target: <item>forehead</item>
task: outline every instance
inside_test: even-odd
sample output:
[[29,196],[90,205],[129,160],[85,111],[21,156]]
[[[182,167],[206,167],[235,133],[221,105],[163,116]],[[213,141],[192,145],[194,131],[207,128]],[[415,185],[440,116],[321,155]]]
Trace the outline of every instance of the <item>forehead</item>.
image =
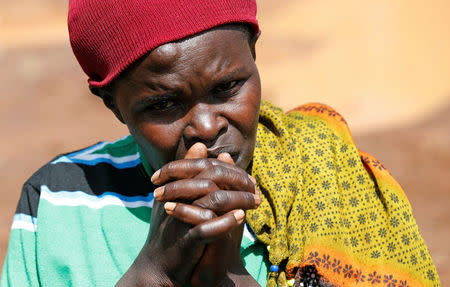
[[[251,53],[248,40],[249,35],[244,30],[231,27],[223,27],[204,32],[182,40],[162,45],[151,51],[136,68],[137,72],[143,72],[155,74],[163,74],[169,72],[174,72],[188,68],[203,68],[201,69],[213,68],[215,62],[223,64],[229,60],[251,56]],[[208,67],[204,66],[208,62]]]

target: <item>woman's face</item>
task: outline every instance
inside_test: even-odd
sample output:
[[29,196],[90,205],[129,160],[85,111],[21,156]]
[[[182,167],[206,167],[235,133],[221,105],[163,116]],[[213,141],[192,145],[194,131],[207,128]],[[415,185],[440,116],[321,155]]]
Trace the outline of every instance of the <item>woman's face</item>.
[[258,71],[254,61],[252,47],[245,32],[229,28],[218,28],[179,42],[165,44],[155,49],[114,84],[113,93],[113,108],[126,125],[140,147],[144,155],[154,170],[161,168],[165,163],[183,158],[190,147],[197,142],[203,142],[208,148],[208,157],[217,157],[220,152],[228,152],[240,168],[246,168],[251,160],[255,142],[260,100],[260,81]]

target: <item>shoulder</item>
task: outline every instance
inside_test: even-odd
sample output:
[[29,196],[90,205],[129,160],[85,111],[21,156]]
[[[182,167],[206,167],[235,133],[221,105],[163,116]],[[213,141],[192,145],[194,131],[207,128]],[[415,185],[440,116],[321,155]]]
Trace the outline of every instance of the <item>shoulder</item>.
[[145,173],[142,171],[140,155],[136,144],[131,136],[127,136],[115,141],[103,141],[76,151],[59,155],[36,171],[24,184],[24,189],[31,189],[35,190],[39,193],[43,191],[81,191],[88,194],[97,195],[107,192],[125,192],[127,186],[130,182],[138,185],[145,181]]
[[312,134],[321,138],[328,137],[335,140],[339,139],[353,145],[354,143],[350,130],[343,116],[331,107],[327,105],[318,103],[312,103],[301,105],[285,113],[283,110],[273,105],[266,101],[263,101],[261,106],[260,119],[260,124],[264,127],[260,127],[262,132],[267,131],[283,136],[288,135],[295,138]]
[[320,103],[309,103],[307,104],[301,105],[287,112],[287,114],[294,117],[299,114],[302,115],[304,120],[308,121],[314,120],[318,120],[323,122],[330,128],[343,137],[351,140],[352,136],[350,130],[346,121],[342,115],[330,106]]
[[[259,124],[265,127],[260,127],[261,141],[268,139],[284,143],[284,148],[290,149],[291,145],[295,149],[298,154],[302,154],[302,162],[316,162],[321,160],[316,155],[328,155],[329,158],[340,158],[340,161],[352,167],[357,165],[364,168],[373,178],[376,178],[378,183],[385,182],[399,190],[401,189],[398,184],[385,167],[375,158],[369,154],[358,150],[346,121],[342,115],[330,106],[319,103],[312,103],[301,105],[285,113],[280,109],[267,102],[263,102],[261,106],[261,113],[264,120]],[[271,125],[274,126],[275,133],[266,127]],[[270,121],[270,125],[265,123]]]

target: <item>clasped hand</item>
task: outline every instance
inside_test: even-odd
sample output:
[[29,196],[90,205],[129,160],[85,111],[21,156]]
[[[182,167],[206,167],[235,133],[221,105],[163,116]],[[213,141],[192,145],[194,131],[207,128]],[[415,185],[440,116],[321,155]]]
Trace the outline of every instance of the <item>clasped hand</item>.
[[240,246],[243,230],[244,210],[257,208],[260,203],[260,197],[253,178],[242,169],[235,166],[231,156],[226,153],[220,154],[217,159],[207,157],[206,146],[198,142],[188,150],[185,159],[170,162],[152,175],[152,182],[160,186],[154,192],[155,200],[152,213],[151,228],[148,238],[138,257],[119,283],[132,281],[125,280],[132,277],[144,286],[181,286],[188,281],[194,286],[256,286],[257,284],[244,268],[240,252]]

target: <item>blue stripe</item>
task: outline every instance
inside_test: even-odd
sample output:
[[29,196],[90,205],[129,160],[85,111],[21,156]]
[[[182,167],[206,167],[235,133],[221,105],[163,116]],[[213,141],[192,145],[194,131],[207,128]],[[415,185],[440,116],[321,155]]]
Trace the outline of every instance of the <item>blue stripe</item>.
[[122,163],[117,163],[108,158],[99,158],[92,160],[88,160],[78,159],[70,157],[66,157],[73,163],[78,163],[92,166],[97,164],[100,163],[107,163],[119,169],[122,169],[134,167],[141,163],[141,159],[139,158],[135,160]]
[[13,221],[20,221],[30,223],[32,224],[36,224],[36,218],[29,215],[22,213],[18,213],[20,214],[15,214],[14,217]]
[[[77,163],[82,164],[93,166],[102,163],[106,163],[111,165],[118,169],[123,169],[135,167],[141,163],[141,158],[120,163],[115,162],[109,157],[113,157],[111,154],[107,153],[93,154],[97,149],[107,147],[128,139],[130,135],[121,138],[115,141],[110,142],[106,141],[103,141],[81,150],[59,157],[50,164],[55,164],[61,162]],[[77,158],[77,156],[83,157],[89,155],[94,155],[99,157],[93,159],[89,159]],[[120,157],[114,157],[116,158],[122,158],[126,156],[132,156],[136,154],[127,155]],[[103,154],[106,157],[102,157]]]

